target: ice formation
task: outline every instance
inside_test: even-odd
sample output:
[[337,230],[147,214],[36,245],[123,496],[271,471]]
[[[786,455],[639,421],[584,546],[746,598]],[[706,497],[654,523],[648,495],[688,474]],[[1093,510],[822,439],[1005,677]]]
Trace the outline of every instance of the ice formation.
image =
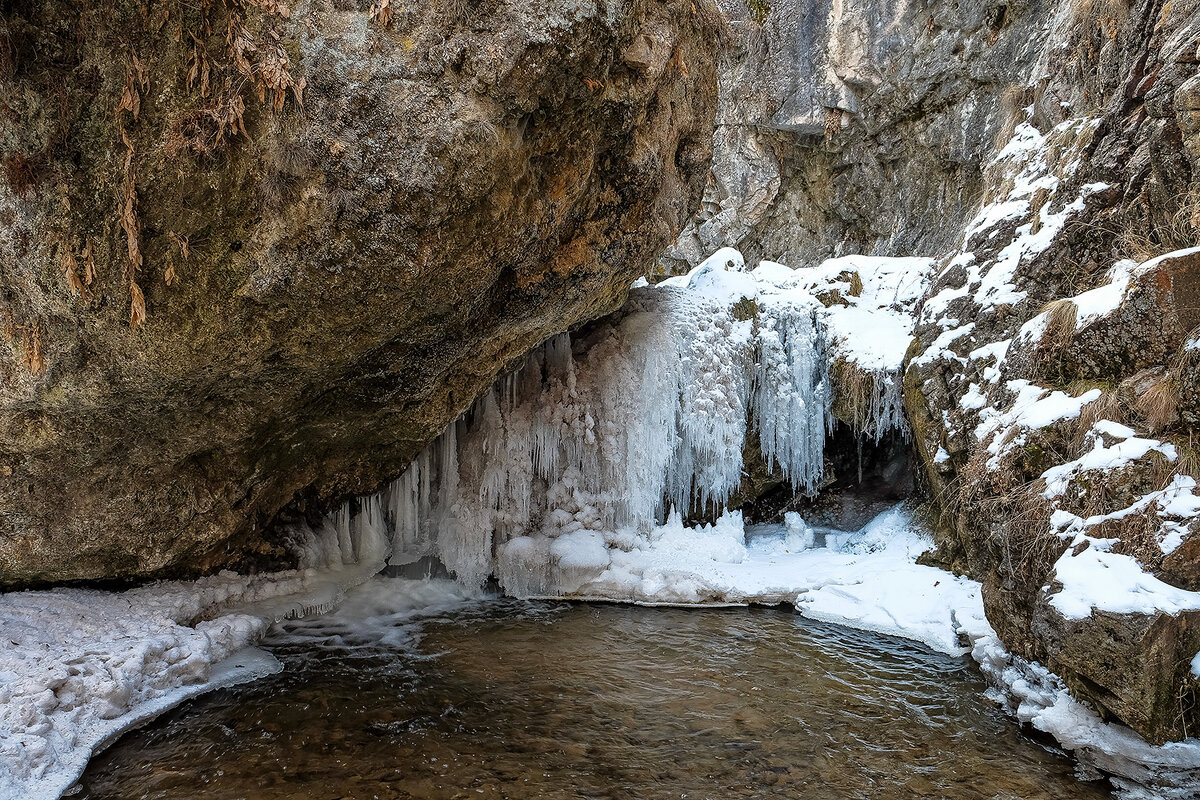
[[727,304],[675,287],[639,290],[619,318],[606,323],[575,347],[566,334],[552,339],[530,356],[524,367],[488,391],[465,416],[416,459],[405,474],[368,504],[384,501],[394,523],[392,564],[435,555],[463,582],[478,583],[494,573],[508,592],[523,596],[568,592],[609,565],[610,552],[644,544],[673,510],[720,509],[741,484],[748,420],[758,427],[763,459],[778,465],[800,491],[812,489],[820,478],[829,393],[819,322],[809,302],[764,302],[758,321],[737,319]]
[[630,552],[647,550],[666,538],[681,544],[682,518],[700,514],[718,519],[712,529],[687,528],[695,543],[723,531],[744,539],[740,516],[724,511],[742,484],[744,452],[753,433],[764,464],[783,473],[797,492],[812,492],[821,482],[834,389],[830,365],[836,360],[854,364],[871,376],[872,396],[863,401],[859,432],[876,438],[904,427],[899,374],[914,322],[913,309],[926,284],[931,263],[925,259],[844,258],[799,271],[768,261],[747,272],[740,252],[721,250],[685,276],[634,289],[624,310],[574,338],[560,334],[532,353],[522,368],[502,379],[382,492],[339,511],[339,527],[366,514],[391,530],[391,564],[408,564],[433,555],[464,583],[476,586],[493,575],[507,593],[523,597],[589,593],[609,570],[629,569]]
[[82,772],[91,754],[125,731],[202,692],[256,678],[281,668],[271,655],[251,647],[271,622],[331,609],[349,587],[365,582],[382,568],[387,546],[377,508],[368,501],[353,519],[343,513],[315,529],[304,526],[294,531],[303,569],[248,577],[228,572],[191,582],[163,582],[119,593],[80,589],[61,589],[0,594],[0,747],[0,800],[55,800],[71,787]]

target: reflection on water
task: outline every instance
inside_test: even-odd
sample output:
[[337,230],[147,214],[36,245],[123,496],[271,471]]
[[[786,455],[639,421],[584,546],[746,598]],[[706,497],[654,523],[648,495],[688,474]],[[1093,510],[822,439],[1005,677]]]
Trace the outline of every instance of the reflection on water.
[[982,695],[985,686],[967,663],[897,639],[807,621],[784,609],[669,609],[457,599],[446,584],[379,580],[338,613],[276,630],[268,644],[288,668],[278,676],[203,697],[124,739],[93,762],[83,780],[86,798],[386,799],[399,798],[713,798],[1107,798],[1106,786],[1076,781],[1070,760],[1023,737]]

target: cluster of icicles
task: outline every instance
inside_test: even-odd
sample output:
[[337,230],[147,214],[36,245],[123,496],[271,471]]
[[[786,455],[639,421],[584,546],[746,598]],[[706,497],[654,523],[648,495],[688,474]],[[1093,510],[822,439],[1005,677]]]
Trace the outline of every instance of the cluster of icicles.
[[387,558],[390,565],[404,565],[434,556],[462,582],[477,585],[494,575],[508,594],[527,597],[568,593],[605,561],[577,556],[588,547],[630,550],[639,546],[672,511],[721,510],[741,484],[748,429],[756,428],[764,462],[782,472],[797,491],[812,492],[822,479],[824,439],[831,420],[829,365],[820,323],[813,306],[760,300],[753,319],[738,320],[729,305],[673,287],[636,290],[624,309],[573,343],[567,334],[556,336],[528,356],[525,366],[502,379],[411,463],[405,472],[380,493],[348,503],[333,518],[336,542],[310,536],[308,561],[313,565]]

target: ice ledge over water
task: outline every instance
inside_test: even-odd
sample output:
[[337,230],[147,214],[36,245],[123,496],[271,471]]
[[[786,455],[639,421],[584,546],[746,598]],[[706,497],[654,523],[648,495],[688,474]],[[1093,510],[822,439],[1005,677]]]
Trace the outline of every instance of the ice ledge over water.
[[83,589],[61,589],[0,594],[0,800],[56,800],[77,781],[91,756],[124,732],[199,694],[261,677],[282,668],[272,655],[252,647],[272,622],[332,609],[350,588],[367,580],[383,567],[387,543],[369,518],[361,513],[356,520],[339,519],[316,531],[306,530],[301,543],[311,568],[250,577],[227,572],[192,582],[163,582],[118,593]]

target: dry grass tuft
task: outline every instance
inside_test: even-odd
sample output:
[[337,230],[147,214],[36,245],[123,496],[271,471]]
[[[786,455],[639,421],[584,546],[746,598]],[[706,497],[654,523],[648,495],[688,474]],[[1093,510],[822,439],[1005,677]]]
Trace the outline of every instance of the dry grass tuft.
[[1076,19],[1097,26],[1111,39],[1116,39],[1121,25],[1128,16],[1129,8],[1129,0],[1070,0],[1071,9]]
[[1,161],[7,182],[17,196],[24,198],[28,197],[36,186],[39,179],[38,161],[16,152],[5,153]]
[[1070,458],[1075,458],[1082,454],[1087,434],[1091,431],[1096,422],[1104,420],[1126,425],[1130,422],[1130,411],[1121,398],[1119,391],[1111,385],[1080,381],[1068,385],[1067,392],[1073,396],[1078,396],[1094,388],[1099,388],[1102,392],[1098,399],[1083,406],[1077,423],[1076,434],[1071,443]]
[[1053,509],[1051,502],[1043,498],[1044,482],[1037,480],[1017,488],[1006,497],[998,497],[988,502],[993,505],[991,517],[1005,520],[1000,529],[997,543],[1002,554],[1008,574],[1025,577],[1040,586],[1067,545],[1052,530],[1049,522]]
[[1175,423],[1178,419],[1179,391],[1174,380],[1168,376],[1154,383],[1136,400],[1135,408],[1145,421],[1151,432],[1157,432]]
[[1048,303],[1042,312],[1047,315],[1045,327],[1036,349],[1033,366],[1037,374],[1047,378],[1053,373],[1058,357],[1070,344],[1075,333],[1078,308],[1074,302],[1068,299],[1059,299]]
[[43,353],[40,324],[35,323],[23,331],[22,341],[24,352],[24,358],[23,362],[33,376],[37,376],[45,373],[46,365]]
[[386,29],[391,25],[393,14],[390,0],[377,0],[370,6],[369,13],[369,17],[371,21]]
[[849,421],[856,430],[862,431],[869,422],[871,402],[875,388],[873,376],[853,363],[839,358],[833,365],[832,370],[837,408],[845,415],[850,417]]
[[1176,474],[1188,476],[1200,481],[1200,451],[1189,442],[1185,443],[1178,441],[1172,443],[1176,446],[1178,456],[1174,465]]
[[1144,262],[1167,253],[1200,245],[1200,192],[1184,192],[1175,199],[1176,210],[1163,222],[1150,222],[1148,228],[1126,227],[1117,237],[1116,246],[1123,255],[1139,262]]
[[1078,307],[1071,299],[1059,299],[1047,304],[1044,310],[1047,315],[1046,325],[1040,345],[1045,348],[1062,349],[1068,344],[1075,331],[1078,317]]

